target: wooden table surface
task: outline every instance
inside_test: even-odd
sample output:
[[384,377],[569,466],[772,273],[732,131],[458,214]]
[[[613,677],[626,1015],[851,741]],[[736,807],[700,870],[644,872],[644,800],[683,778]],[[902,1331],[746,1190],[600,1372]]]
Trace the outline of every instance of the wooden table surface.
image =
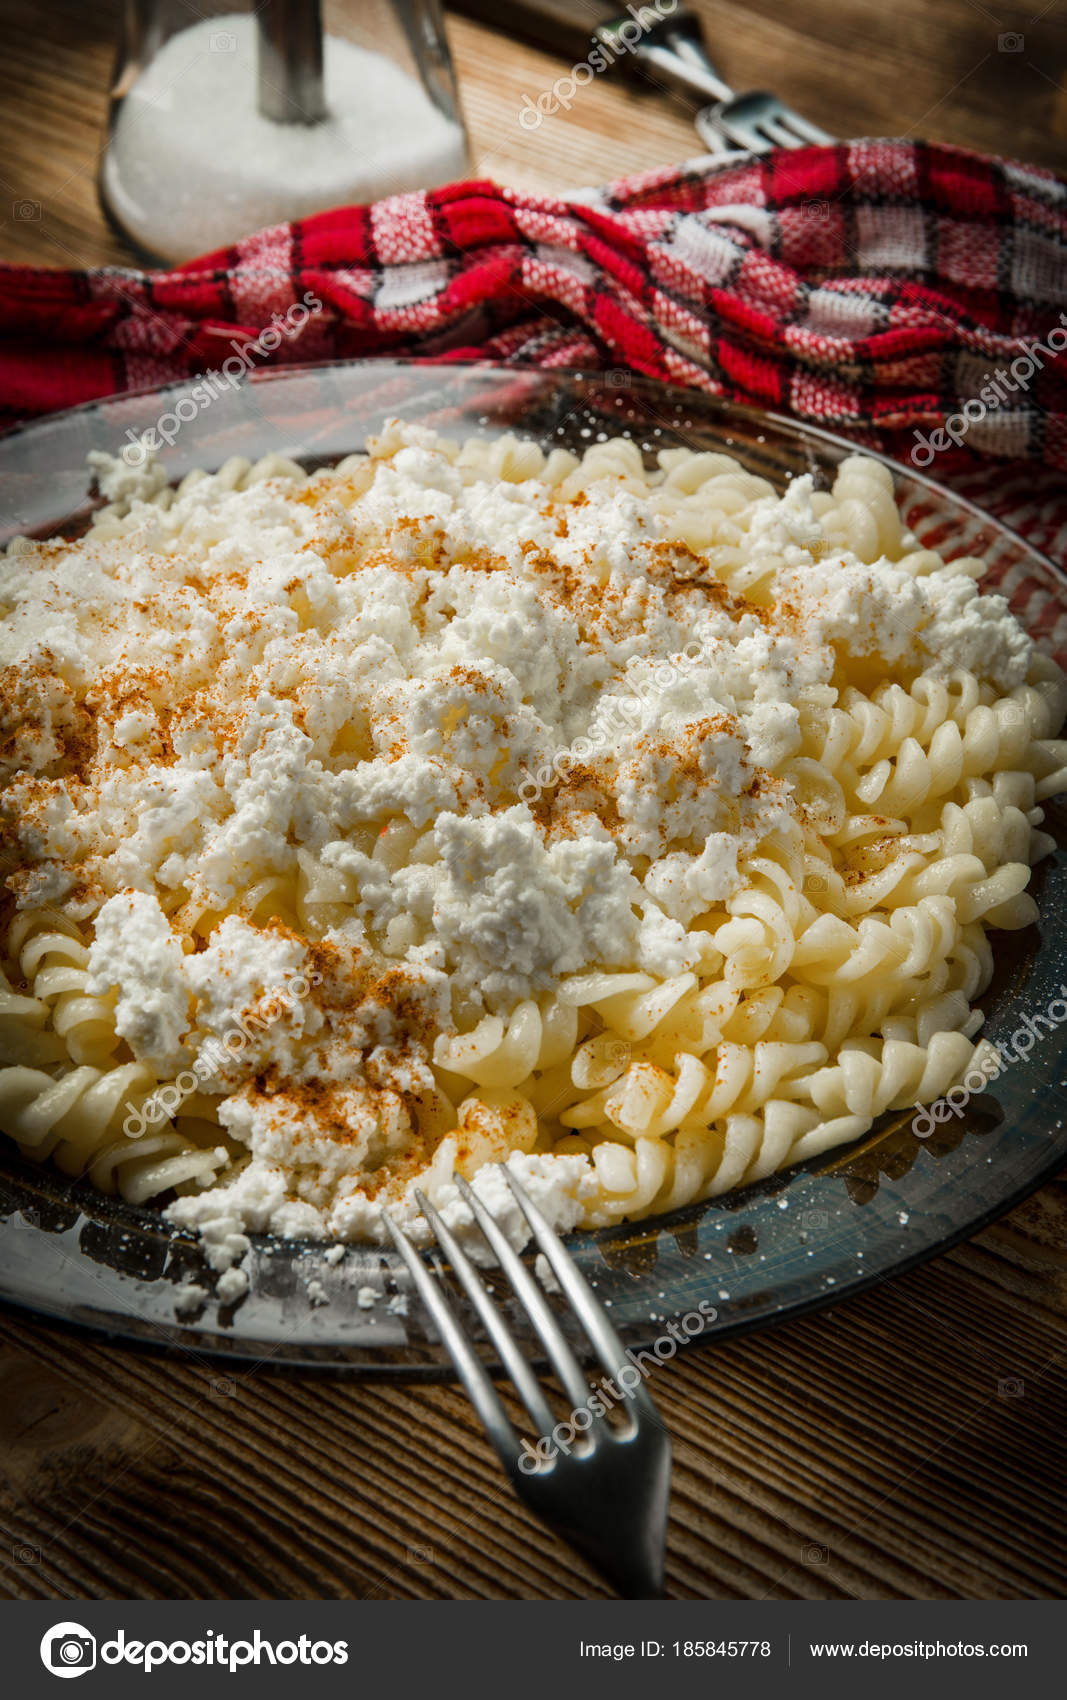
[[[1062,1597],[1067,1583],[1065,1395],[1067,1391],[1067,1185],[1061,1179],[968,1244],[831,1312],[677,1359],[657,1372],[653,1392],[676,1444],[667,1591],[678,1598]],[[450,1388],[360,1384],[288,1373],[226,1374],[189,1358],[146,1355],[0,1314],[0,1590],[15,1597],[583,1598],[606,1592],[593,1571],[540,1529],[512,1500],[464,1397]],[[738,86],[770,86],[836,134],[923,134],[1067,169],[1064,11],[966,0],[733,0],[700,6],[724,73]],[[93,184],[118,5],[2,0],[0,258],[50,264],[122,263],[131,257],[100,219]],[[696,152],[685,111],[602,78],[532,137],[515,122],[523,92],[536,99],[567,67],[454,17],[449,26],[479,170],[509,183],[543,191],[593,182]]]

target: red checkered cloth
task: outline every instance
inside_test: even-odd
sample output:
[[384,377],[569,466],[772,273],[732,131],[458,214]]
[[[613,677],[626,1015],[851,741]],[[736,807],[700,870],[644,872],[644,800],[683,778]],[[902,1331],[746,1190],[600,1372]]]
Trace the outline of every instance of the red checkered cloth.
[[956,484],[1062,561],[1067,551],[1067,366],[1057,350],[1067,339],[1067,185],[1048,172],[947,147],[891,139],[696,162],[643,175],[578,198],[551,201],[475,181],[335,211],[272,229],[168,273],[0,268],[0,392],[9,421],[126,389],[162,384],[220,364],[232,339],[252,338],[309,294],[323,303],[273,357],[278,363],[340,357],[407,354],[566,368],[622,367],[830,426]]

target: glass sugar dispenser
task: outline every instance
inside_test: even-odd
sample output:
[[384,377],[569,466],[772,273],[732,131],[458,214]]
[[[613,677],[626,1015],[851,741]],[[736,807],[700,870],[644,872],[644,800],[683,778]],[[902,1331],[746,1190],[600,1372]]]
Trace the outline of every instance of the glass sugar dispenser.
[[470,168],[468,144],[438,0],[265,0],[200,16],[183,0],[128,0],[99,179],[101,200],[108,217],[141,252],[156,262],[175,263],[236,243],[254,231],[336,206],[365,202],[462,178]]

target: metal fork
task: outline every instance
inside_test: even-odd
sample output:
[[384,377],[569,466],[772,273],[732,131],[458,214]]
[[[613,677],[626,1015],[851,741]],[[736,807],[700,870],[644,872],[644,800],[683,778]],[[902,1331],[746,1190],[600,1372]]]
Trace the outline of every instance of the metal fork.
[[[646,1388],[638,1383],[629,1396],[631,1418],[625,1430],[613,1427],[593,1402],[590,1386],[539,1283],[515,1252],[499,1226],[469,1186],[458,1176],[456,1183],[536,1333],[575,1413],[589,1414],[581,1449],[549,1457],[521,1444],[481,1357],[468,1337],[442,1282],[427,1266],[404,1233],[384,1211],[382,1219],[432,1319],[517,1495],[531,1510],[600,1569],[624,1597],[649,1599],[662,1596],[671,1443]],[[549,1439],[557,1422],[537,1378],[475,1266],[430,1203],[419,1192],[415,1195],[437,1241],[517,1390],[539,1437]],[[635,1367],[598,1299],[560,1241],[508,1168],[500,1168],[526,1217],[534,1238],[608,1376]]]
[[804,118],[772,94],[756,91],[740,96],[732,96],[720,103],[698,110],[694,121],[701,138],[711,151],[718,151],[725,144],[757,154],[767,153],[778,147],[794,149],[815,144],[826,144],[834,140],[831,136]]
[[[632,49],[634,68],[644,70],[654,82],[662,82],[677,93],[711,102],[696,113],[694,121],[702,141],[714,152],[729,146],[764,154],[776,147],[794,148],[830,142],[834,139],[772,94],[758,91],[737,95],[718,74],[707,53],[699,20],[693,14],[682,12],[656,26]],[[601,25],[594,36],[615,55],[624,56],[627,37],[618,35],[620,30],[633,31],[629,14]]]

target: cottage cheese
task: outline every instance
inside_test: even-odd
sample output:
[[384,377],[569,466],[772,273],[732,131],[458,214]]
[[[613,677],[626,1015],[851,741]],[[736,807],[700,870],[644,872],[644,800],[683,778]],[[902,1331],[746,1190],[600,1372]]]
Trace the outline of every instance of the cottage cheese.
[[118,989],[114,1018],[116,1030],[140,1059],[147,1062],[164,1077],[176,1073],[189,1058],[182,1040],[190,1025],[190,990],[185,978],[183,949],[154,895],[131,890],[108,899],[96,915],[86,991],[97,996]]

